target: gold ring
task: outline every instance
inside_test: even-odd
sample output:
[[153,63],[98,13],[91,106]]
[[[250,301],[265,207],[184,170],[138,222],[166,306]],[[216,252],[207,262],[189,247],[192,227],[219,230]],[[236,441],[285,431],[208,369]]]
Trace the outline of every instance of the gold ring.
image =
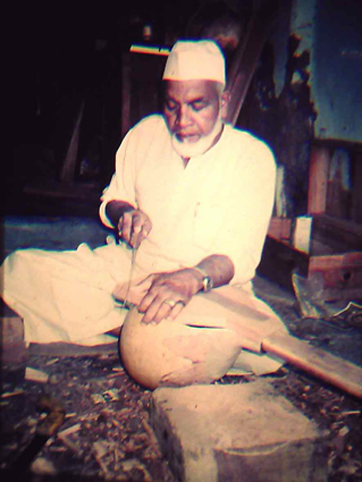
[[173,300],[169,299],[167,299],[162,303],[164,303],[170,306],[172,310],[175,306],[176,306],[177,302]]
[[168,299],[163,302],[164,303],[168,305],[173,309],[177,304],[182,304],[184,308],[186,305],[186,303],[181,299],[177,301],[171,300],[172,299]]

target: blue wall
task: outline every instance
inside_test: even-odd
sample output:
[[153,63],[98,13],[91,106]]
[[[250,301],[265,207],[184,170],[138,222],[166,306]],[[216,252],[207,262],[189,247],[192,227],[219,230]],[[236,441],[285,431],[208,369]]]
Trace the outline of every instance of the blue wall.
[[318,114],[315,123],[315,137],[320,138],[330,138],[362,142],[362,3],[358,0],[318,0],[316,4],[316,11],[314,31],[313,60],[311,81],[312,85],[312,95],[316,110]]

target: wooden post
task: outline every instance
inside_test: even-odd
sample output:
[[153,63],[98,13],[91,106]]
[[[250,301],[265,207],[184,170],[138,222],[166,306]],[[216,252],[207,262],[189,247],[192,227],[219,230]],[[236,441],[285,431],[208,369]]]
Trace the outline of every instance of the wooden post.
[[307,213],[309,214],[318,214],[325,213],[326,209],[327,195],[328,179],[330,158],[329,149],[317,147],[313,146],[311,153],[309,175],[308,204]]
[[71,183],[74,179],[75,172],[76,168],[78,151],[79,146],[80,128],[83,115],[84,107],[84,99],[81,104],[75,124],[71,139],[68,148],[67,152],[60,174],[60,181],[65,182]]
[[226,122],[235,125],[252,79],[256,69],[262,50],[267,39],[271,28],[275,20],[279,5],[279,1],[264,0],[259,9],[255,11],[248,25],[244,40],[240,44],[238,48],[228,76],[227,89],[230,93],[230,101],[226,118]]

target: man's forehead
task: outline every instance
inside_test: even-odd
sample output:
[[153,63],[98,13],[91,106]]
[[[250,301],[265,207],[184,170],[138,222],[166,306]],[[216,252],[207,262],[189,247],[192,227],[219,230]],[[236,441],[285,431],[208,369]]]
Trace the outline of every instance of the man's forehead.
[[170,80],[164,81],[165,89],[165,93],[169,96],[187,96],[212,97],[217,96],[220,90],[221,85],[220,83],[219,87],[217,82],[208,80],[201,79],[199,80]]

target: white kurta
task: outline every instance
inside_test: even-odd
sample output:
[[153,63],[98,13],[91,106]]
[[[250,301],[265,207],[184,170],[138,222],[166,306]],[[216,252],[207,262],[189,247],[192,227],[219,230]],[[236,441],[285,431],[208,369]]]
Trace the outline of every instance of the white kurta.
[[[233,283],[246,285],[253,277],[261,255],[274,200],[275,164],[271,151],[265,144],[249,134],[226,126],[219,142],[205,154],[191,159],[185,169],[181,159],[172,148],[170,136],[162,116],[150,116],[142,121],[129,132],[117,153],[115,173],[108,188],[103,192],[100,216],[103,222],[109,225],[105,212],[105,204],[112,199],[127,201],[146,212],[154,225],[148,238],[144,240],[137,253],[135,279],[154,272],[196,265],[205,257],[214,254],[225,254],[233,261],[235,268]],[[61,341],[80,342],[120,326],[125,315],[111,296],[116,284],[127,282],[130,266],[130,250],[123,245],[112,244],[92,250],[84,243],[75,251],[56,252],[33,249],[16,251],[6,259],[2,267],[4,283],[3,298],[24,320],[26,342],[42,343]]]
[[207,256],[214,254],[225,254],[233,261],[235,268],[233,283],[244,283],[251,280],[259,263],[274,201],[275,163],[271,151],[265,144],[248,133],[226,126],[218,143],[205,154],[192,158],[185,169],[182,160],[172,148],[170,136],[163,117],[154,115],[145,119],[129,132],[117,153],[116,162],[116,171],[109,186],[103,194],[100,215],[104,223],[110,225],[105,214],[105,206],[108,201],[115,199],[126,201],[147,213],[153,224],[153,229],[138,251],[136,263],[148,272],[176,269],[183,266],[194,266]]

